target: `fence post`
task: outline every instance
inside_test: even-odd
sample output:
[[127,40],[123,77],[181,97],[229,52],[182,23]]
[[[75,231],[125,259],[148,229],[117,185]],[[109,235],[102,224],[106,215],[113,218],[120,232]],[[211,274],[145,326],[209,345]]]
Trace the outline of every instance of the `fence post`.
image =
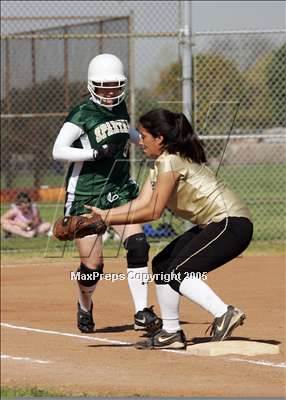
[[191,116],[192,104],[192,63],[191,34],[192,29],[191,24],[191,1],[180,1],[181,11],[181,26],[180,30],[181,34],[182,60],[182,90],[183,112],[189,121],[191,122],[192,118]]
[[[134,13],[132,10],[128,19],[128,33],[130,34],[129,39],[129,47],[128,58],[129,66],[128,64],[129,74],[129,83],[128,81],[129,89],[129,103],[130,111],[129,109],[130,117],[130,123],[131,127],[135,127],[136,120],[135,116],[136,110],[135,85],[135,56],[134,39],[132,36],[134,29]],[[136,175],[135,170],[135,165],[136,153],[135,144],[132,143],[130,147],[130,173],[132,178],[135,178]]]
[[[192,117],[191,113],[192,109],[192,60],[191,37],[191,33],[192,29],[191,24],[191,1],[180,1],[181,11],[181,31],[182,61],[182,92],[183,112],[187,119],[192,123]],[[186,230],[190,229],[191,225],[189,221],[185,221],[184,225]]]

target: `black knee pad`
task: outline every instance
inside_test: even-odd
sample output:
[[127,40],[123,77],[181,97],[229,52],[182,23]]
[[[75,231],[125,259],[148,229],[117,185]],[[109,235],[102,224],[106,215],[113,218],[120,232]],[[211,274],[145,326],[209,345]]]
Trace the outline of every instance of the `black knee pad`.
[[146,239],[145,233],[140,233],[131,236],[127,238],[124,242],[124,246],[127,251],[127,260],[128,268],[137,268],[146,267],[148,262],[149,256],[148,258],[149,250],[150,246]]
[[91,269],[84,264],[82,263],[81,262],[80,266],[77,271],[80,275],[80,277],[77,281],[82,285],[86,287],[90,287],[96,284],[100,279],[101,275],[103,271],[103,264],[98,265],[95,269]]

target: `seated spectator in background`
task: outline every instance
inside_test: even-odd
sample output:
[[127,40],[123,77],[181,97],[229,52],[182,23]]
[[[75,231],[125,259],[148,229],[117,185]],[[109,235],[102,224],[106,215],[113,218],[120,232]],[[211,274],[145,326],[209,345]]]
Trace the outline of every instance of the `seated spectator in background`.
[[1,218],[1,226],[4,233],[7,238],[13,234],[28,238],[34,237],[40,234],[48,234],[51,228],[51,224],[47,222],[43,222],[41,218],[39,210],[36,204],[32,202],[31,198],[29,197],[27,193],[22,192],[17,195],[15,203],[11,207]]

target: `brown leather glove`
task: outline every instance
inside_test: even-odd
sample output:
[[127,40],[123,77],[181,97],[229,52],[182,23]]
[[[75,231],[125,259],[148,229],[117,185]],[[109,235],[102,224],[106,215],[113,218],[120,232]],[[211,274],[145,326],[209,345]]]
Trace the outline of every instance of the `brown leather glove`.
[[95,216],[88,217],[84,216],[70,216],[60,217],[55,223],[53,229],[53,233],[55,237],[59,240],[64,241],[74,240],[76,238],[82,238],[89,235],[96,234],[100,235],[104,234],[107,228],[105,223],[98,214]]

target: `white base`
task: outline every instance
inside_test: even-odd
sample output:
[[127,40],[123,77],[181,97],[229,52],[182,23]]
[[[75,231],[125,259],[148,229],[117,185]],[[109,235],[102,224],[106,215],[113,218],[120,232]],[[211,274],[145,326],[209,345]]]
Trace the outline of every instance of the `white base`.
[[264,354],[279,354],[279,346],[277,345],[270,344],[253,341],[233,340],[225,340],[227,341],[201,343],[187,346],[187,351],[191,354],[197,356],[218,356],[222,355],[235,354],[251,356],[259,355]]

